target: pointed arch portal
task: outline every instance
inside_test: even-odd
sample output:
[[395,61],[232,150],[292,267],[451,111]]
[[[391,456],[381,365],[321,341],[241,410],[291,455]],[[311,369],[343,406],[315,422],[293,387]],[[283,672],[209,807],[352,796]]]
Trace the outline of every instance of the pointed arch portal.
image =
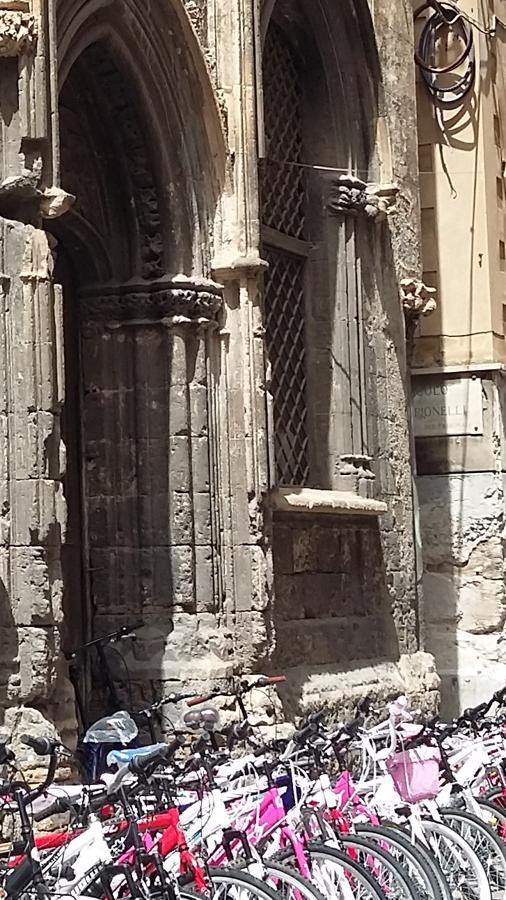
[[[207,238],[221,187],[226,159],[218,114],[207,76],[191,46],[194,35],[168,3],[162,30],[160,4],[150,17],[140,13],[139,4],[126,0],[112,12],[105,3],[60,4],[60,158],[62,186],[77,197],[72,212],[50,226],[57,241],[56,280],[63,284],[66,388],[62,427],[68,457],[64,482],[68,513],[67,533],[63,549],[65,636],[67,649],[133,622],[142,621],[150,637],[142,655],[131,663],[130,675],[136,695],[171,675],[163,660],[174,614],[196,612],[197,582],[208,574],[210,611],[221,603],[213,581],[215,546],[212,534],[213,483],[210,468],[209,400],[207,373],[210,339],[222,303],[220,289],[208,280],[210,255]],[[92,713],[101,675],[93,671],[88,678],[83,670],[77,673],[86,716]],[[172,44],[163,48],[161,34]]]

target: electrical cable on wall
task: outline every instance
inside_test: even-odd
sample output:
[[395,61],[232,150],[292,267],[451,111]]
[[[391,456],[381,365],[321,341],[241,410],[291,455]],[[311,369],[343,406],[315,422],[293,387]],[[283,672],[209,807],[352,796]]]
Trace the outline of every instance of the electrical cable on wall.
[[[476,74],[476,60],[473,33],[473,27],[477,26],[452,2],[435,0],[429,0],[415,11],[415,19],[431,8],[432,13],[424,22],[416,47],[415,58],[426,86],[433,100],[439,107],[452,108],[459,105],[473,88]],[[460,42],[462,49],[453,60],[445,65],[436,65],[434,60],[439,51],[438,44],[444,40],[448,43],[449,37],[456,42]],[[481,30],[490,35],[492,30]]]

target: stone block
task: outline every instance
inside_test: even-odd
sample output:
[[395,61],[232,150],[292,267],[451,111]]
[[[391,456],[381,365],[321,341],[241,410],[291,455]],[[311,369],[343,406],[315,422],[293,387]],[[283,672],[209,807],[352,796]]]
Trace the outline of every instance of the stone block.
[[[171,486],[176,489],[175,485],[169,483],[174,475],[174,458],[171,454],[169,469],[168,460],[169,446],[172,452],[175,442],[185,442],[186,438],[177,438],[153,439],[141,439],[136,442],[137,462],[137,482],[139,490],[155,494],[160,493],[166,493]],[[177,464],[182,467],[183,460]],[[184,460],[184,452],[180,453]]]
[[193,490],[197,492],[204,492],[209,491],[210,479],[209,442],[207,437],[197,438],[199,437],[192,437],[191,444],[192,476],[192,480]]
[[208,421],[208,392],[206,386],[192,383],[189,390],[190,400],[190,426],[192,435],[198,437],[205,437],[208,433],[209,424]]
[[304,604],[305,596],[305,577],[303,573],[285,575],[276,573],[274,587],[274,616],[276,620],[280,622],[305,619],[305,608]]
[[275,519],[273,530],[273,551],[274,567],[276,574],[283,575],[288,575],[294,573],[293,545],[292,540],[292,528],[290,524],[285,525],[282,521]]
[[138,497],[137,505],[139,526],[138,539],[138,544],[142,547],[159,546],[166,547],[172,542],[171,531],[171,496],[167,493],[155,493],[147,492]]
[[187,373],[186,343],[184,334],[172,331],[169,338],[170,345],[168,362],[169,380],[171,385],[186,385],[188,380]]
[[55,663],[59,652],[59,636],[56,628],[29,627],[18,627],[19,691],[18,696],[20,701],[26,704],[49,697],[56,677]]
[[252,606],[252,570],[251,547],[247,546],[235,546],[232,551],[233,553],[233,558],[235,589],[234,602],[235,600],[235,612],[239,613],[250,611]]
[[485,634],[501,630],[504,624],[506,616],[506,611],[504,591],[504,583],[478,579],[474,582],[470,581],[461,585],[458,595],[457,615],[459,620],[459,626],[462,630],[477,634]]
[[[188,389],[186,384],[177,384],[171,386],[169,390],[169,408],[164,407],[165,432],[173,436],[177,436],[188,435],[190,428],[190,415],[188,407]],[[160,436],[164,436],[162,431]]]
[[126,547],[112,549],[108,547],[101,549],[91,549],[90,556],[90,588],[93,607],[102,614],[110,614],[136,608],[139,588],[139,550]]
[[294,573],[305,572],[313,572],[317,570],[319,530],[315,527],[302,528],[294,524],[292,532],[293,562],[293,567]]
[[321,527],[319,531],[317,543],[317,571],[321,573],[341,573],[345,571],[349,565],[349,552],[347,544],[347,530],[346,532],[338,527]]
[[173,605],[181,608],[187,611],[193,612],[196,607],[195,586],[194,565],[194,553],[191,547],[182,546],[178,547],[172,547],[171,552]]
[[428,623],[447,622],[455,622],[458,614],[458,574],[454,571],[446,573],[425,572],[423,578],[424,606],[425,616]]
[[190,492],[190,445],[187,437],[178,436],[169,438],[169,489],[179,491]]
[[168,539],[170,543],[175,545],[188,544],[192,544],[194,536],[194,516],[192,498],[190,494],[172,491],[168,497],[168,517],[169,515]]
[[205,492],[203,493],[194,493],[192,498],[193,504],[193,514],[194,520],[193,524],[194,530],[194,540],[196,545],[210,545],[212,537],[211,519],[212,515],[211,506],[211,497],[209,493]]
[[62,595],[63,585],[59,549],[50,547],[46,549],[34,547],[25,548],[13,548],[11,552],[11,590],[13,619],[17,626],[49,626],[62,621]]
[[337,664],[361,658],[373,658],[378,655],[378,639],[380,632],[378,620],[371,618],[365,623],[360,619],[332,619],[328,618],[298,622],[286,622],[276,635],[276,664],[283,666],[312,665],[316,666]]
[[55,546],[59,545],[65,524],[65,511],[63,493],[60,483],[54,481],[29,479],[11,482],[11,496],[12,504],[11,517],[12,539],[13,545],[24,546],[42,544],[48,546]]
[[214,575],[214,567],[213,550],[211,546],[200,546],[195,548],[195,585],[196,603],[197,613],[216,613],[219,599],[216,595],[216,591]]
[[359,572],[355,578],[352,572],[344,574],[328,574],[322,573],[306,575],[304,587],[304,616],[309,619],[355,616],[365,616],[372,611],[372,598],[366,596],[360,591]]

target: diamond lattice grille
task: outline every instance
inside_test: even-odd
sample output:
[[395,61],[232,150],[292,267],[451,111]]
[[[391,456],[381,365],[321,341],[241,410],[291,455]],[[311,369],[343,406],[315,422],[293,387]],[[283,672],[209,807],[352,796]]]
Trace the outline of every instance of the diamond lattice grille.
[[304,169],[292,164],[302,162],[302,129],[301,84],[295,57],[289,42],[279,27],[271,23],[268,32],[263,53],[263,76],[265,131],[267,157],[263,166],[262,188],[263,200],[263,224],[294,237],[303,238],[306,198]]
[[304,258],[270,247],[263,249],[269,265],[265,287],[266,331],[267,350],[271,365],[271,387],[274,409],[275,455],[278,483],[302,485],[308,481],[308,444],[307,433],[304,307]]

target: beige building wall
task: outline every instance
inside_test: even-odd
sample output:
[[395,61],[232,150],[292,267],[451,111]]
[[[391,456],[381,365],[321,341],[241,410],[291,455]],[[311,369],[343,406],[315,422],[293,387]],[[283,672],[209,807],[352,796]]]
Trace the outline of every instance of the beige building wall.
[[[449,713],[486,697],[492,687],[506,682],[506,662],[502,642],[505,613],[503,531],[504,511],[504,381],[506,301],[506,82],[506,28],[493,17],[506,21],[506,2],[495,0],[477,5],[466,0],[458,6],[480,23],[483,30],[495,29],[490,35],[472,26],[476,53],[475,86],[462,104],[449,110],[437,109],[420,76],[417,84],[419,155],[424,281],[438,290],[438,311],[423,320],[412,354],[416,445],[421,528],[423,545],[426,644],[435,654],[442,681],[443,706]],[[417,421],[417,397],[455,391],[472,379],[480,385],[481,402],[465,405],[463,426],[452,426],[453,409],[445,400],[443,420],[436,425]]]

